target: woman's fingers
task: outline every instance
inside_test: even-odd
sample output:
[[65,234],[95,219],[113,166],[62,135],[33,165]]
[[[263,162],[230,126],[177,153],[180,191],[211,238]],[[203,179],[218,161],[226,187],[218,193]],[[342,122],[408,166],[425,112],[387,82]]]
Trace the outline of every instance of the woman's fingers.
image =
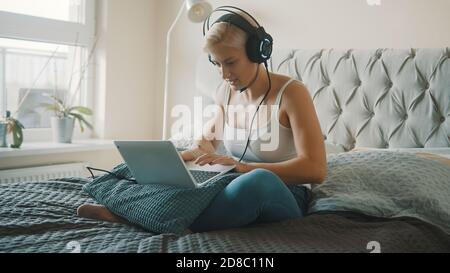
[[231,158],[227,156],[219,156],[221,157],[217,158],[210,163],[213,164],[218,164],[227,165],[231,165],[235,164],[235,161]]
[[206,164],[212,164],[210,165],[217,164],[228,165],[232,165],[236,163],[235,160],[227,156],[220,155],[216,154],[203,154],[203,155],[197,158],[195,162],[195,164],[202,166]]
[[183,160],[186,161],[190,161],[195,159],[195,158],[192,153],[191,151],[183,151],[180,153]]
[[209,163],[218,157],[214,154],[205,154],[201,156],[196,159],[195,164],[201,165],[202,166]]

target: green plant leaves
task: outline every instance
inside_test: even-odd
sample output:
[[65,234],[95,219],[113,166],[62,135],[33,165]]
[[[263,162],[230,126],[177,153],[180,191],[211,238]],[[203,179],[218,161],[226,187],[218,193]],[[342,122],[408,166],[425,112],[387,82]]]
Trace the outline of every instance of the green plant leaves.
[[48,103],[39,104],[47,110],[51,111],[55,111],[57,117],[66,117],[71,116],[79,121],[81,132],[84,132],[84,125],[93,130],[93,126],[85,119],[83,115],[92,115],[93,111],[90,108],[82,106],[65,107],[63,101],[52,95],[44,94],[48,97],[52,98],[55,102],[54,104]]
[[82,114],[88,115],[92,115],[92,110],[89,108],[81,106],[73,106],[75,107],[70,107],[68,110],[69,113],[73,112],[71,111],[76,111]]
[[10,145],[11,148],[19,148],[21,145],[23,141],[23,133],[22,129],[24,129],[25,128],[22,123],[18,120],[11,117],[9,117],[8,119],[7,117],[8,128],[8,132],[11,132],[13,136],[13,144]]
[[83,122],[88,128],[90,128],[92,131],[93,127],[90,123],[86,121],[84,117],[80,114],[74,113],[69,113],[69,115],[73,116],[77,121],[78,119],[78,121],[80,125],[81,132],[84,132]]

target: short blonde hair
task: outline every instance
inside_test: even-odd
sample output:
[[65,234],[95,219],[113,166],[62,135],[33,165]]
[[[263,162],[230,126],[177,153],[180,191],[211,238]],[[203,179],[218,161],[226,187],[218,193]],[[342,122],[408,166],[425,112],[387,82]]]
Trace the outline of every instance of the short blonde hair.
[[225,22],[220,22],[214,24],[209,30],[206,34],[204,38],[204,43],[203,50],[206,52],[211,52],[212,50],[217,44],[221,43],[224,45],[229,46],[235,48],[244,48],[247,41],[247,35],[244,31],[237,27],[229,23]]
[[[214,23],[206,34],[205,33],[203,50],[206,52],[210,52],[217,44],[221,43],[224,45],[236,48],[243,48],[245,49],[248,38],[248,34],[244,31],[238,27],[230,23],[226,22],[220,22],[218,23]],[[241,12],[237,13],[249,22],[253,26],[257,25],[245,14]]]

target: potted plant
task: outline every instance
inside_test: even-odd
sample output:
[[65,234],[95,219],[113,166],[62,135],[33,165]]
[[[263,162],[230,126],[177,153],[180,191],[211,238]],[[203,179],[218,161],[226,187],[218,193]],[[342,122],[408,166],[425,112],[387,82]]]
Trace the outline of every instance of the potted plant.
[[10,116],[10,111],[6,111],[6,114],[2,121],[0,121],[0,147],[7,147],[7,135],[12,132],[12,137],[13,143],[9,146],[12,148],[20,148],[21,145],[23,141],[23,133],[22,129],[24,129],[24,127],[20,121]]
[[[82,133],[84,130],[84,125],[93,130],[93,126],[86,120],[85,115],[92,115],[92,110],[86,107],[80,106],[73,106],[65,101],[67,95],[71,95],[71,102],[76,94],[80,89],[86,69],[90,63],[91,59],[94,53],[97,43],[96,39],[88,55],[87,61],[80,69],[80,76],[78,80],[78,84],[72,94],[66,94],[71,90],[72,76],[75,74],[72,66],[72,71],[67,91],[64,97],[64,101],[53,95],[42,94],[49,97],[53,103],[44,103],[40,105],[47,109],[55,112],[55,117],[51,117],[51,124],[53,135],[54,142],[71,143],[72,139],[73,131],[75,120],[78,120]],[[23,141],[23,134],[22,130],[25,127],[18,120],[10,116],[9,110],[3,121],[0,118],[0,147],[7,147],[6,134],[11,132],[13,135],[13,141],[12,148],[19,148]],[[34,81],[34,83],[25,94],[19,103],[15,113],[17,113],[37,81],[42,73],[40,73]],[[44,67],[45,68],[54,57],[58,50],[58,46],[49,58]],[[57,89],[55,85],[55,92]],[[55,78],[55,84],[57,81]]]
[[[92,111],[90,108],[82,106],[72,106],[73,98],[80,89],[83,80],[83,76],[80,77],[73,94],[66,93],[63,100],[59,98],[55,95],[45,94],[44,95],[50,98],[53,103],[40,103],[41,106],[50,111],[54,111],[55,116],[51,117],[51,124],[53,139],[54,142],[63,143],[71,143],[72,141],[73,130],[76,119],[80,126],[81,132],[84,132],[84,125],[92,130],[93,126],[85,119],[85,115],[92,115]],[[97,42],[96,40],[88,56],[87,62],[81,69],[81,75],[83,75],[94,53]],[[71,77],[68,86],[68,90],[71,90],[72,77]],[[72,95],[68,99],[67,95]],[[72,72],[71,76],[75,75]]]
[[92,115],[92,110],[87,107],[81,106],[71,106],[67,105],[60,99],[52,95],[48,95],[55,103],[42,103],[41,106],[46,108],[46,110],[55,111],[55,116],[51,117],[51,124],[53,136],[53,141],[61,143],[71,143],[72,139],[73,131],[75,120],[77,120],[80,126],[81,132],[84,132],[84,125],[93,130],[93,126],[85,119],[85,115]]

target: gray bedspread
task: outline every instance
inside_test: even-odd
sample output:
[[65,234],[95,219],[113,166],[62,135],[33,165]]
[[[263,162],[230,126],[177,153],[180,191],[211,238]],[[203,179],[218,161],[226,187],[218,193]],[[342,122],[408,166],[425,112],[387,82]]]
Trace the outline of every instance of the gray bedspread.
[[0,252],[160,252],[369,252],[368,243],[374,241],[379,244],[381,252],[450,252],[450,238],[440,229],[430,224],[414,218],[381,219],[346,213],[317,213],[304,218],[277,223],[253,225],[243,228],[203,233],[186,234],[179,236],[172,234],[153,234],[145,231],[141,228],[80,218],[76,216],[76,209],[80,204],[93,201],[82,190],[82,186],[89,180],[77,178],[68,178],[54,181],[0,185]]

